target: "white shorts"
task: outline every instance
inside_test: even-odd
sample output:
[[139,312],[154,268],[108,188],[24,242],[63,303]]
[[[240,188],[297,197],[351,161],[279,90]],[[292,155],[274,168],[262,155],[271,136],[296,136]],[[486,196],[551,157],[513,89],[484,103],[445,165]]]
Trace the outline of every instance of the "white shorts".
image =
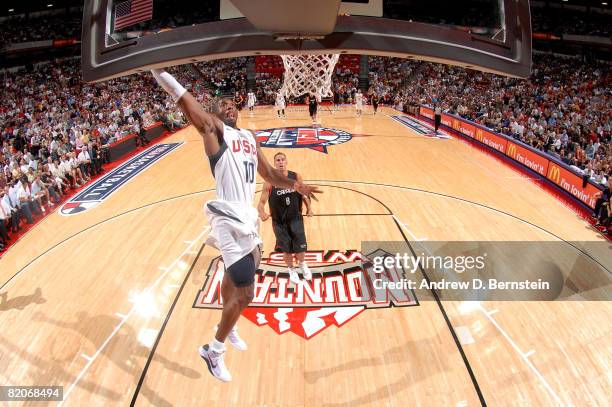
[[211,227],[211,231],[205,243],[220,250],[226,268],[230,266],[254,250],[257,246],[262,244],[258,231],[259,229],[259,219],[257,210],[253,207],[240,202],[232,202],[220,200],[207,201],[205,208],[205,212]]

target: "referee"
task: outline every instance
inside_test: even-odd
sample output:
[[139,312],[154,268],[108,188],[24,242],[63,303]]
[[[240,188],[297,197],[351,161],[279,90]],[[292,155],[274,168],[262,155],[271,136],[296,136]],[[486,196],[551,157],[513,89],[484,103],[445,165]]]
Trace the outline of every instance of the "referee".
[[439,105],[434,105],[434,124],[435,134],[439,133],[438,132],[438,129],[441,122],[441,107],[440,109]]

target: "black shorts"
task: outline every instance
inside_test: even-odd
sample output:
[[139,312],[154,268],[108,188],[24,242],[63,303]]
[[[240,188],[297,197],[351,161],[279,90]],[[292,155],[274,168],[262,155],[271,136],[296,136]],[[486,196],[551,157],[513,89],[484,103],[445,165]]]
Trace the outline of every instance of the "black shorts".
[[302,215],[284,222],[279,222],[273,221],[273,228],[276,239],[276,250],[285,253],[299,253],[307,251],[307,246]]
[[250,253],[245,256],[227,268],[230,278],[236,287],[243,287],[248,286],[254,284],[254,277],[256,272],[257,266],[255,263],[255,260],[252,253]]
[[310,116],[312,116],[316,114],[317,112],[317,105],[309,105],[309,112]]

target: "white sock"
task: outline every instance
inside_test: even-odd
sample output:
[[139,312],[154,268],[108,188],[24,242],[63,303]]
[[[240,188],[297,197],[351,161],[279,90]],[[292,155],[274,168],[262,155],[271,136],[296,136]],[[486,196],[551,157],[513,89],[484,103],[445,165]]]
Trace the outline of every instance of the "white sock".
[[224,343],[219,341],[215,338],[213,338],[213,339],[210,343],[210,348],[216,352],[220,353],[225,351],[225,348]]

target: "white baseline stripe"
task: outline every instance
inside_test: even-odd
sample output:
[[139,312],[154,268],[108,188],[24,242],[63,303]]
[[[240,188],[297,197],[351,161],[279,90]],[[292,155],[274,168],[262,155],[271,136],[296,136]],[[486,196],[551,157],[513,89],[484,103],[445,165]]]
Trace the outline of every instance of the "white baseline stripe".
[[532,350],[527,353],[523,353],[518,346],[505,330],[500,326],[497,322],[487,311],[482,305],[478,304],[479,308],[486,317],[498,330],[504,337],[512,347],[519,355],[540,381],[550,395],[554,398],[558,405],[564,406],[560,398],[552,388],[537,368],[533,364],[528,358],[530,356],[536,351]]
[[407,225],[402,222],[401,221],[401,220],[394,215],[391,216],[408,232],[415,241],[424,241],[428,240],[428,239],[424,237],[420,238],[415,235],[407,226]]

